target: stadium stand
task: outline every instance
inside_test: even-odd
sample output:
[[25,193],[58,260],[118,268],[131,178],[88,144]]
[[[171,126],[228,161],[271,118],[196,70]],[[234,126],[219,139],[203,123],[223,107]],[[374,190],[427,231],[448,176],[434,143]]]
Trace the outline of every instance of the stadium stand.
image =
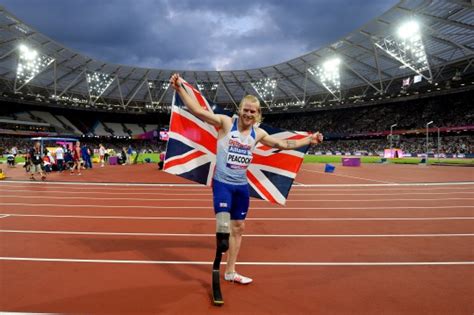
[[124,130],[124,126],[120,123],[107,122],[102,124],[105,124],[103,125],[111,129],[114,136],[123,137],[129,137],[130,135]]
[[63,115],[57,115],[55,116],[59,121],[63,122],[62,123],[66,128],[67,129],[71,130],[75,135],[82,135],[83,133]]
[[131,131],[131,135],[138,135],[144,133],[144,129],[137,124],[135,124],[125,123],[125,126]]
[[160,127],[157,125],[152,125],[148,124],[144,127],[146,131],[147,132],[156,130]]
[[20,121],[31,122],[40,122],[45,123],[45,121],[42,121],[36,117],[35,117],[29,112],[19,112],[14,114],[15,119]]
[[113,134],[107,131],[106,127],[102,122],[98,121],[95,126],[92,130],[92,134],[96,136],[103,136],[108,137],[113,136]]

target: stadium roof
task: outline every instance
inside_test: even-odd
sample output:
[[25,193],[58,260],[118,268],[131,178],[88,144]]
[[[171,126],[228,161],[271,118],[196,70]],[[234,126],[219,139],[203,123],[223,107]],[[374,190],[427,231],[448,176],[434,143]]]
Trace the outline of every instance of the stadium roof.
[[[382,96],[394,88],[400,90],[400,83],[403,78],[419,74],[423,76],[426,82],[435,82],[446,67],[455,67],[460,75],[474,67],[474,8],[471,1],[455,0],[446,1],[426,0],[400,1],[400,2],[383,14],[342,38],[327,46],[279,64],[265,66],[255,69],[228,71],[194,71],[190,69],[152,69],[107,63],[107,61],[97,60],[68,48],[38,32],[0,6],[0,88],[5,92],[35,95],[51,102],[65,102],[79,106],[129,110],[161,110],[168,107],[172,98],[172,91],[167,82],[172,73],[179,72],[188,81],[198,86],[209,99],[229,107],[236,106],[245,94],[259,94],[268,108],[278,108],[285,106],[311,107],[329,100],[340,102],[368,94]],[[409,56],[403,51],[406,47],[396,34],[402,22],[417,21],[422,39]],[[336,57],[340,60],[337,74],[320,74],[324,69],[323,63]],[[423,56],[425,65],[415,65],[412,57],[419,53]]]

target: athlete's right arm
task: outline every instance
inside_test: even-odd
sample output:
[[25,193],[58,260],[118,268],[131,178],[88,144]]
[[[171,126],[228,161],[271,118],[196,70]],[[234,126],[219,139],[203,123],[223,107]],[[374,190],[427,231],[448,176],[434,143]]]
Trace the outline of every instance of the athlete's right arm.
[[225,116],[212,113],[204,109],[192,98],[188,95],[182,86],[182,80],[178,73],[174,73],[170,79],[170,83],[179,95],[190,112],[194,115],[208,123],[214,126],[219,128],[223,126],[223,120]]

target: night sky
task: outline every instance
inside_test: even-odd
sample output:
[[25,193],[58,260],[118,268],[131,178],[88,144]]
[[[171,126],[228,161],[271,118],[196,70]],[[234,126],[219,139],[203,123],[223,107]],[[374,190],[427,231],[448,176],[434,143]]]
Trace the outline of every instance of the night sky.
[[260,1],[250,0],[230,1],[209,1],[107,0],[3,0],[1,5],[14,15],[35,29],[71,49],[105,62],[150,68],[194,70],[229,70],[250,69],[280,63],[332,43],[380,15],[399,1],[393,0],[352,0]]

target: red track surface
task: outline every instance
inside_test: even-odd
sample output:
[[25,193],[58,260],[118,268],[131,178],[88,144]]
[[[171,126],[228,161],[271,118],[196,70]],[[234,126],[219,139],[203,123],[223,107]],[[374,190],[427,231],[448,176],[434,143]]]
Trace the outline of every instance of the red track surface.
[[[222,283],[225,305],[221,308],[212,307],[210,300],[211,261],[214,254],[214,225],[210,189],[203,187],[132,185],[105,185],[96,183],[188,183],[181,179],[155,170],[153,165],[107,167],[84,171],[82,176],[52,174],[46,183],[0,182],[0,311],[17,312],[139,314],[451,314],[472,314],[474,310],[474,183],[396,186],[386,183],[473,182],[473,169],[460,167],[431,167],[396,165],[364,165],[359,168],[337,167],[334,174],[322,173],[323,165],[304,165],[295,182],[302,184],[317,184],[322,186],[294,186],[285,208],[257,200],[252,201],[238,267],[239,271],[254,278],[254,284],[244,286]],[[22,169],[7,169],[7,175],[14,180],[27,179]]]

